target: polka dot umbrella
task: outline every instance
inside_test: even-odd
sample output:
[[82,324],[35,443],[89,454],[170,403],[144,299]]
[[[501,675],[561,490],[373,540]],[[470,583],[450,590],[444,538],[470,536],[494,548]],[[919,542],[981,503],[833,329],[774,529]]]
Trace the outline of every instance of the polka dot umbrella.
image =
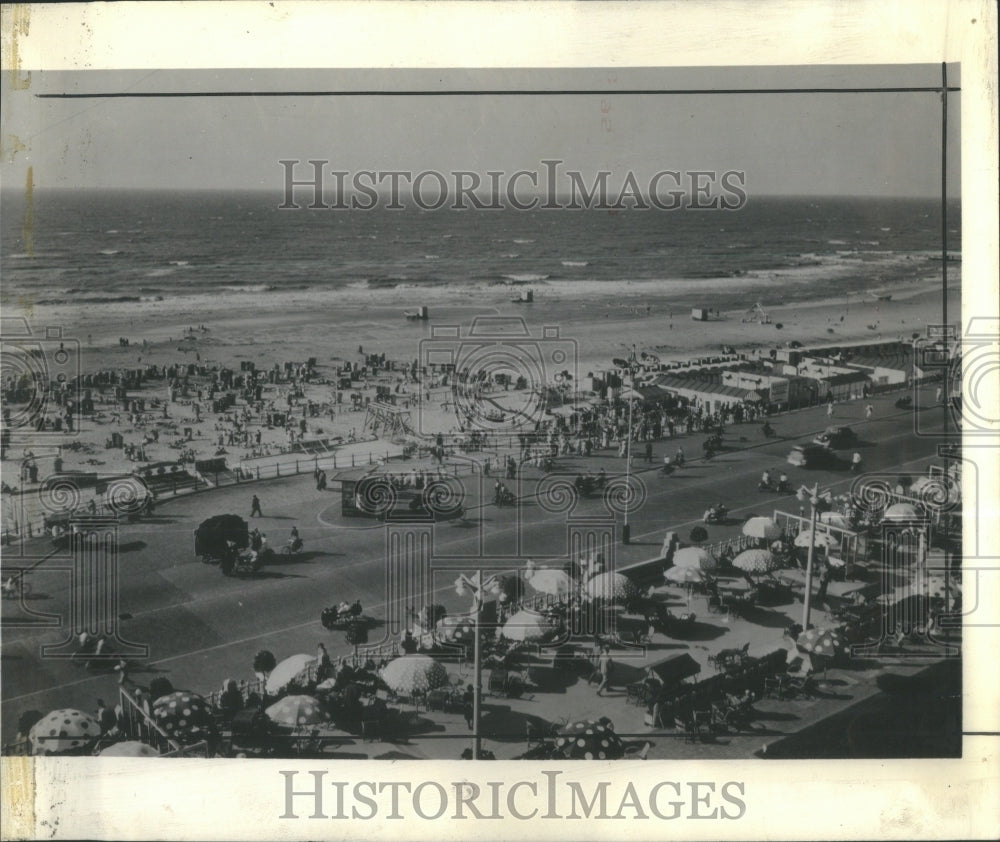
[[629,577],[621,573],[610,572],[596,575],[587,581],[585,593],[592,599],[602,599],[608,601],[616,601],[621,602],[636,598],[640,595],[640,589]]
[[619,737],[614,733],[613,726],[607,719],[578,721],[562,729],[556,737],[556,746],[568,759],[617,759],[624,756],[624,745]]
[[153,747],[138,741],[124,741],[113,744],[100,752],[100,756],[113,757],[137,757],[141,758],[152,757],[160,757],[159,752]]
[[467,615],[457,615],[455,616],[447,616],[438,622],[435,635],[438,641],[448,644],[465,645],[473,645],[475,637],[475,618]]
[[154,702],[153,709],[154,720],[167,736],[179,743],[191,743],[213,736],[215,729],[211,709],[205,699],[198,695],[187,691],[176,691],[159,698]]
[[275,724],[293,727],[312,725],[329,721],[329,715],[321,708],[318,700],[312,696],[306,695],[291,695],[283,698],[266,709],[265,713]]
[[28,737],[32,753],[37,756],[44,755],[87,754],[101,734],[101,728],[96,719],[76,709],[58,709],[51,712],[41,719],[30,729]]
[[716,569],[718,565],[716,558],[707,550],[697,547],[686,547],[681,549],[677,550],[673,558],[673,566],[680,568],[694,568],[706,571],[712,571]]
[[781,567],[781,562],[771,551],[762,549],[749,549],[734,557],[732,566],[749,574],[765,574]]
[[381,678],[390,689],[397,693],[408,695],[416,691],[426,691],[447,685],[449,681],[448,673],[443,664],[426,655],[412,654],[396,658],[384,667],[381,673]]
[[799,651],[815,656],[832,659],[843,655],[847,650],[847,642],[839,629],[815,627],[802,632],[796,640],[796,645]]

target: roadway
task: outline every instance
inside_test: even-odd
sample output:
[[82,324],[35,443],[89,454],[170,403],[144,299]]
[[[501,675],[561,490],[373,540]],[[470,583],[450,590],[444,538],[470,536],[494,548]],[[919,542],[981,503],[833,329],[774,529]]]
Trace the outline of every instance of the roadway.
[[[309,475],[222,489],[161,501],[152,520],[120,525],[120,589],[121,632],[128,640],[150,644],[150,657],[131,672],[141,684],[162,673],[177,687],[203,692],[220,688],[224,678],[249,678],[253,654],[262,647],[272,650],[279,660],[297,652],[313,653],[322,640],[333,655],[350,651],[340,632],[327,632],[318,621],[323,608],[344,599],[360,599],[371,617],[385,616],[385,540],[382,526],[375,522],[341,517],[339,490],[317,491]],[[641,444],[634,454],[634,471],[646,489],[644,505],[629,515],[633,541],[616,547],[618,566],[656,556],[665,531],[675,528],[683,540],[708,506],[722,499],[738,519],[779,509],[796,513],[800,504],[793,496],[757,491],[761,471],[787,472],[794,488],[815,482],[840,494],[857,478],[847,470],[803,470],[785,464],[791,445],[806,440],[829,424],[824,406],[771,419],[778,437],[764,440],[759,424],[734,426],[726,430],[727,451],[708,461],[701,459],[703,433],[654,444],[652,465],[644,464]],[[528,556],[540,562],[565,556],[565,513],[546,511],[533,497],[540,472],[528,467],[520,483],[521,504],[514,508],[495,508],[488,483],[481,500],[477,477],[464,473],[468,519],[435,525],[435,557],[457,561],[490,555],[497,570],[515,568]],[[28,618],[16,602],[5,601],[2,658],[4,742],[12,740],[18,715],[24,710],[75,707],[92,712],[98,697],[113,698],[113,676],[88,674],[77,662],[40,657],[40,645],[60,642],[67,634],[59,628],[11,627],[6,621]],[[232,511],[247,517],[254,492],[261,498],[265,517],[252,519],[278,549],[294,524],[306,542],[304,554],[266,567],[257,578],[225,578],[216,566],[202,564],[193,554],[193,530],[203,518]],[[933,459],[938,440],[914,434],[912,413],[892,407],[898,393],[871,400],[875,416],[865,422],[863,401],[837,405],[832,423],[851,425],[859,435],[865,470],[921,473]],[[29,575],[32,592],[23,607],[66,617],[70,574],[45,561]],[[611,455],[559,458],[556,470],[571,479],[580,471],[605,469],[610,477],[624,472],[624,460]],[[454,570],[435,573],[436,599],[453,611],[468,610],[469,600],[454,593]],[[664,453],[673,454],[682,443],[689,463],[668,478],[659,469]],[[605,514],[600,498],[582,500],[573,515]],[[737,523],[708,527],[712,542],[739,532]],[[924,429],[940,429],[941,411],[925,410]],[[18,564],[15,549],[4,553],[4,567]],[[49,548],[39,540],[25,550],[40,554]],[[375,628],[369,643],[377,643],[385,629]]]

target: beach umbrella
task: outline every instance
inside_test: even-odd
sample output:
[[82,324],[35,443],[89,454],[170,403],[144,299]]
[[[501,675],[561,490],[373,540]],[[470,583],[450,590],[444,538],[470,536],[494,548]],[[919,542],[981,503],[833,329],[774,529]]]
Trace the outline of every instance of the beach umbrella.
[[553,595],[566,595],[574,591],[575,585],[572,579],[564,570],[541,568],[525,574],[525,579],[532,588],[538,592]]
[[927,597],[944,599],[947,595],[953,598],[961,593],[961,583],[942,575],[931,575],[918,587]]
[[87,714],[75,709],[58,709],[52,711],[33,725],[28,735],[32,755],[80,754],[88,752],[101,734],[101,728],[96,719]]
[[754,517],[747,520],[742,527],[742,534],[746,536],[760,539],[773,540],[779,538],[782,534],[781,528],[770,519],[765,517]]
[[443,664],[426,655],[412,654],[396,658],[384,667],[381,673],[381,678],[392,691],[400,694],[409,695],[416,691],[426,691],[447,685],[449,681],[448,673]]
[[160,756],[159,752],[153,747],[138,741],[122,741],[114,744],[104,749],[100,752],[100,756],[115,757],[134,757],[143,758]]
[[605,718],[598,720],[586,720],[573,723],[560,730],[556,738],[556,746],[568,759],[617,759],[624,756],[624,745],[619,737],[615,734],[612,723]]
[[693,568],[705,571],[712,571],[716,569],[718,565],[716,558],[707,550],[699,547],[686,547],[676,551],[673,558],[673,566],[677,568]]
[[558,629],[557,624],[541,613],[527,610],[522,610],[511,616],[502,628],[501,633],[503,637],[509,640],[518,642],[541,641],[552,636]]
[[314,656],[306,654],[296,654],[285,659],[278,663],[268,676],[265,688],[268,693],[276,693],[308,670],[310,666],[316,664],[317,660]]
[[435,635],[438,641],[446,643],[461,645],[473,644],[475,640],[475,616],[463,615],[445,617],[438,622]]
[[818,656],[831,659],[839,656],[846,652],[847,642],[839,629],[819,627],[821,628],[811,628],[800,633],[796,641],[797,649],[812,656]]
[[775,555],[768,550],[760,549],[749,549],[736,556],[732,562],[732,566],[749,574],[765,574],[781,567],[781,562]]
[[705,581],[703,573],[700,569],[689,567],[672,567],[664,572],[664,579],[675,584],[692,585]]
[[190,743],[205,739],[213,734],[215,729],[212,711],[207,701],[199,695],[186,691],[175,691],[157,699],[153,706],[153,716],[156,723],[168,737],[180,743]]
[[318,724],[327,721],[329,716],[321,707],[317,699],[308,695],[291,695],[285,697],[265,710],[266,714],[275,724],[293,727]]
[[609,601],[627,601],[640,596],[640,588],[625,574],[614,572],[595,575],[586,584],[586,593],[592,599],[603,599]]
[[883,520],[905,520],[920,519],[920,514],[914,505],[907,503],[896,503],[886,508],[883,514]]
[[833,511],[821,512],[818,518],[820,522],[835,527],[843,529],[850,529],[850,521],[846,516],[838,512]]
[[[839,546],[839,542],[827,533],[817,531],[815,534],[815,547],[829,549]],[[805,530],[797,535],[794,540],[794,546],[802,548],[808,548],[813,540],[813,534],[811,530]]]

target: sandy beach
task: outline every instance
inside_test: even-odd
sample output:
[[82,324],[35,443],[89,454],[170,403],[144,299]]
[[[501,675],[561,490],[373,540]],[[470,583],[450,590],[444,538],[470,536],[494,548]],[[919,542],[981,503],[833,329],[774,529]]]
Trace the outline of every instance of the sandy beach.
[[[698,357],[730,345],[740,350],[775,347],[794,340],[808,345],[906,339],[940,318],[940,285],[918,284],[894,289],[889,302],[865,293],[844,298],[775,304],[762,300],[772,324],[741,321],[746,308],[724,310],[706,323],[691,319],[690,304],[651,295],[647,285],[624,283],[595,296],[554,285],[538,289],[532,305],[512,304],[518,287],[447,289],[338,290],[327,293],[290,292],[261,295],[179,297],[168,302],[149,301],[75,306],[7,306],[5,316],[25,315],[35,326],[60,325],[65,335],[80,340],[84,371],[185,361],[238,367],[241,360],[253,360],[258,368],[316,357],[320,366],[358,358],[358,347],[401,361],[417,358],[421,340],[430,339],[433,325],[458,324],[466,331],[473,318],[484,316],[518,316],[524,318],[532,335],[539,336],[543,326],[558,326],[561,337],[576,341],[580,374],[607,367],[627,343],[666,360]],[[402,312],[423,303],[429,307],[429,321],[407,321]],[[948,306],[959,313],[960,283],[952,283]],[[201,327],[190,340],[182,341],[190,327]],[[131,340],[127,349],[118,345],[120,336]]]

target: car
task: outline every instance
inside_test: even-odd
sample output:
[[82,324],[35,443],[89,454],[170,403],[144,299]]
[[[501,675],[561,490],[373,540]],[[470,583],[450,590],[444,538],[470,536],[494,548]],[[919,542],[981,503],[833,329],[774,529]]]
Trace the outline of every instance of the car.
[[814,438],[813,443],[819,445],[831,448],[845,447],[850,445],[857,441],[857,436],[851,428],[846,426],[829,426],[825,431]]
[[788,463],[797,467],[812,468],[835,467],[839,464],[839,460],[833,450],[827,446],[815,444],[801,444],[793,447],[787,458]]

